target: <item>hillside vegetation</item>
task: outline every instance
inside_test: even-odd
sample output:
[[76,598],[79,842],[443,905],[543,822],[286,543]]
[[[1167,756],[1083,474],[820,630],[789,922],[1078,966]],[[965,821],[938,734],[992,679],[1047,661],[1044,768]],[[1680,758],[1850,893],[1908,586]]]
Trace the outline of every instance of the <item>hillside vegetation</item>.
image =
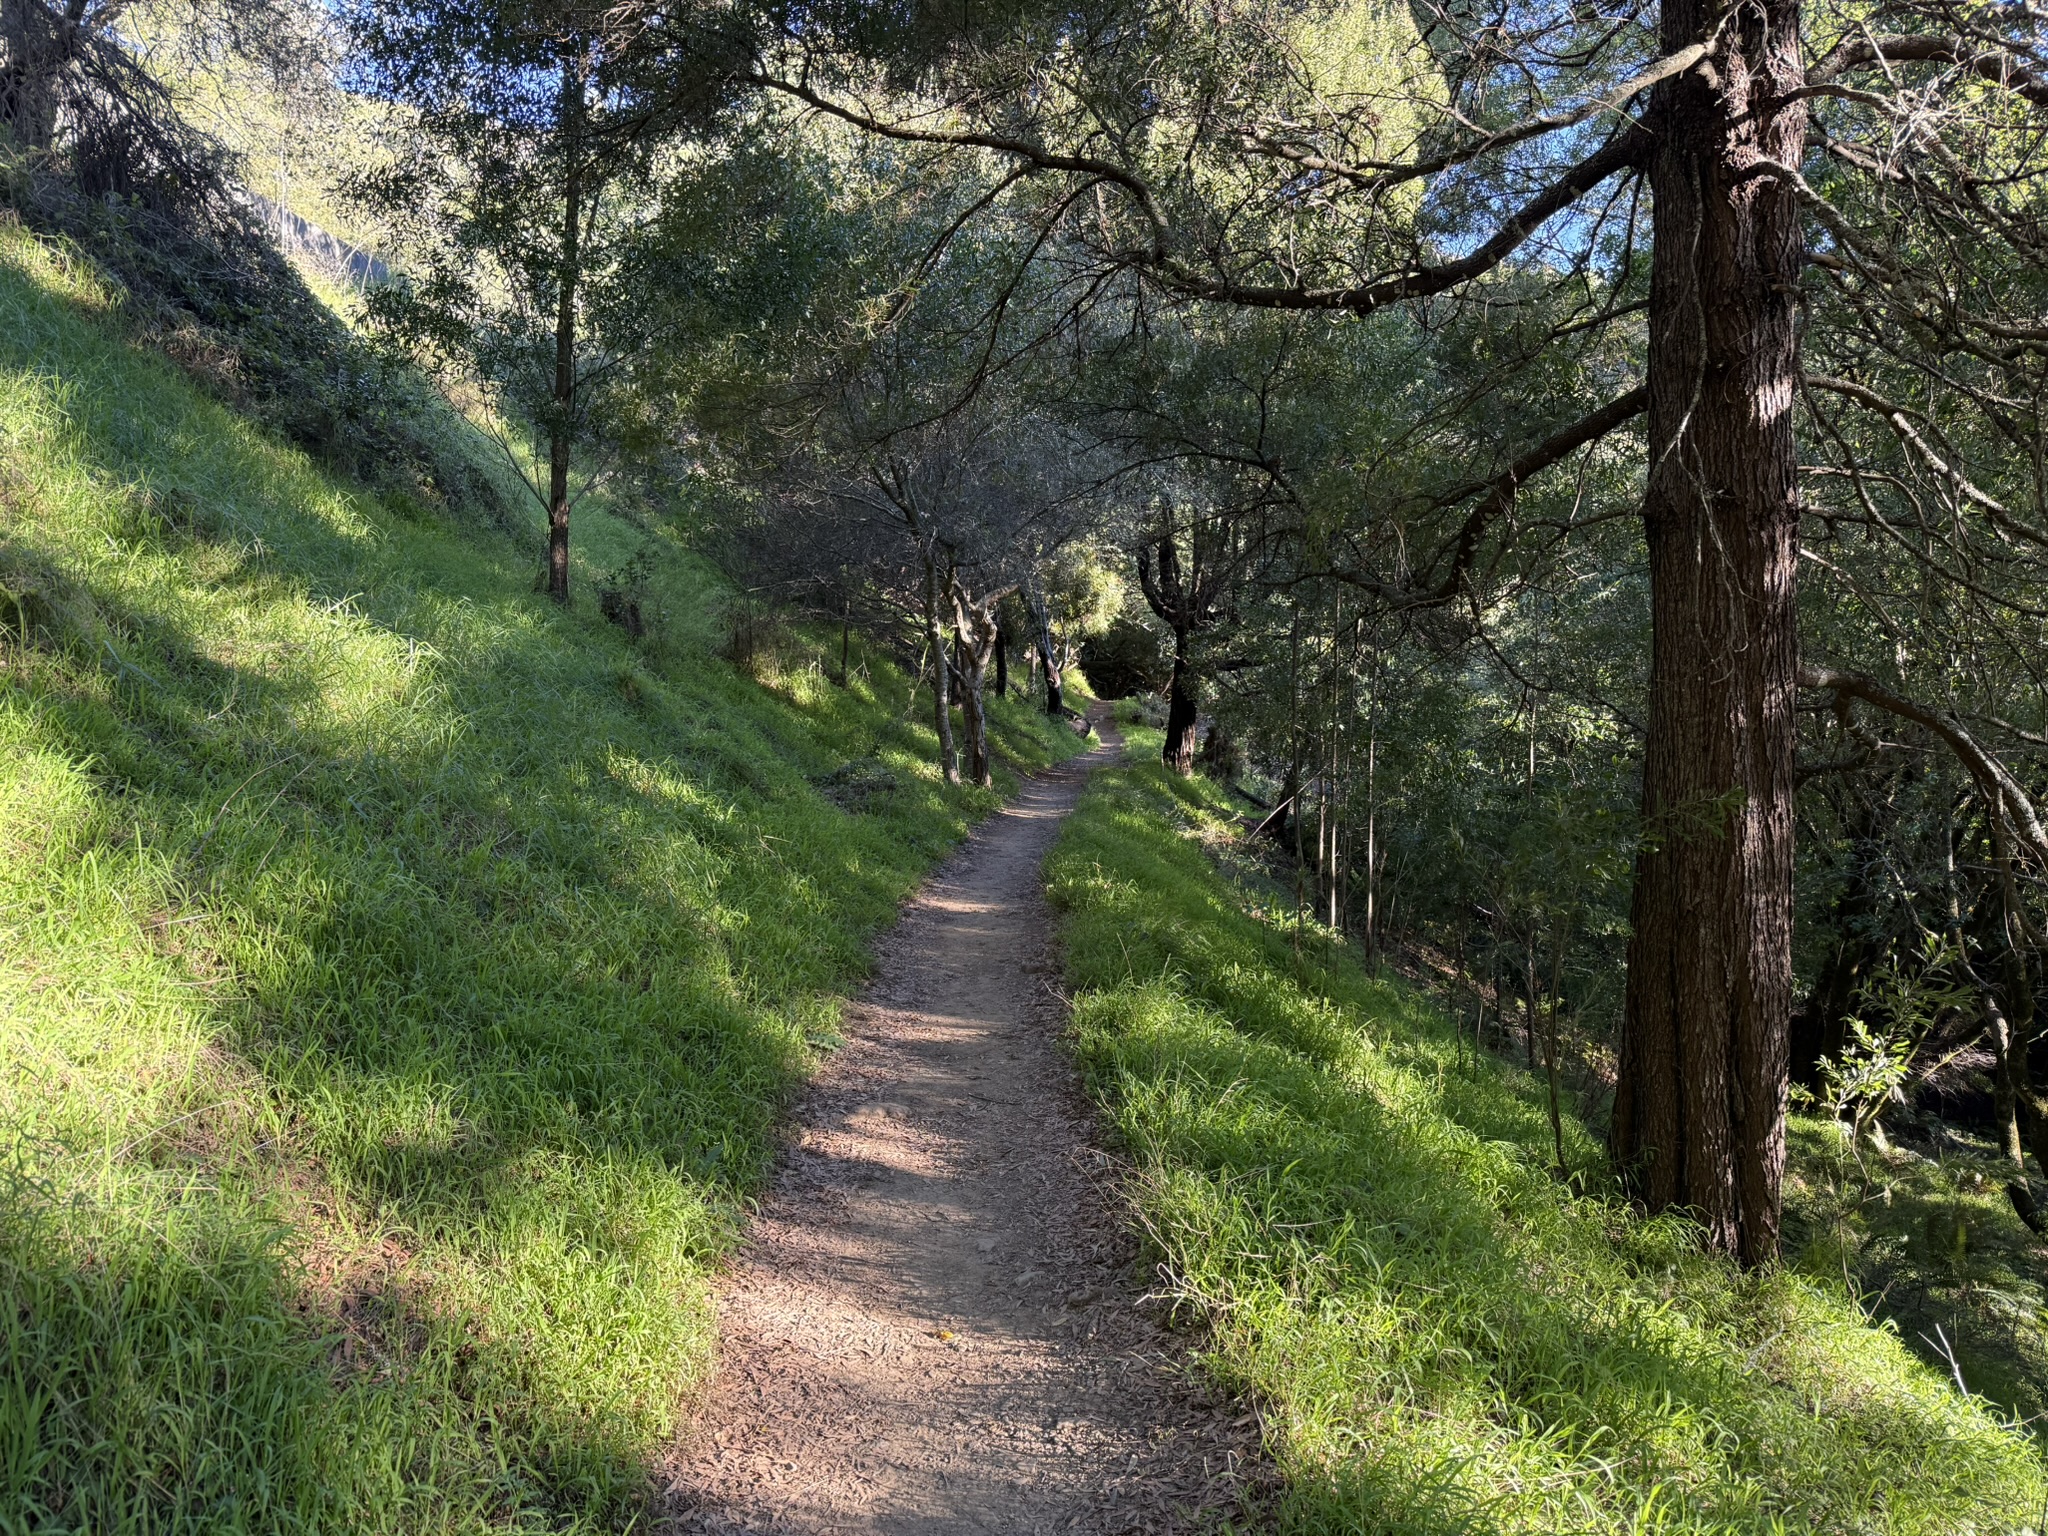
[[[1213,783],[1171,776],[1155,763],[1101,774],[1065,831],[1052,860],[1082,1060],[1134,1163],[1134,1196],[1168,1292],[1183,1319],[1205,1330],[1208,1368],[1259,1404],[1283,1483],[1280,1528],[1296,1532],[2012,1532],[2036,1528],[2048,1491],[2033,1439],[1981,1400],[1961,1395],[1830,1279],[1785,1266],[1748,1274],[1706,1254],[1681,1218],[1642,1218],[1617,1199],[1574,1197],[1552,1172],[1552,1133],[1538,1080],[1461,1041],[1457,1026],[1399,981],[1366,973],[1348,951],[1222,874],[1207,849],[1229,845],[1233,808]],[[1564,1127],[1569,1162],[1592,1164],[1598,1144],[1575,1120]]]
[[[903,895],[1001,792],[940,785],[928,722],[896,666],[856,641],[849,687],[836,687],[802,636],[783,634],[742,669],[712,655],[724,586],[670,538],[584,503],[581,582],[641,553],[661,622],[647,640],[534,595],[525,547],[337,480],[216,404],[124,335],[117,306],[82,263],[10,229],[0,234],[0,1115],[0,1351],[0,1529],[25,1509],[75,1531],[440,1531],[615,1528],[633,1513],[645,1465],[709,1358],[708,1276],[769,1156],[777,1108],[833,1033],[838,1004]],[[998,699],[996,736],[1011,766],[1045,763],[1078,743],[1019,703]]]

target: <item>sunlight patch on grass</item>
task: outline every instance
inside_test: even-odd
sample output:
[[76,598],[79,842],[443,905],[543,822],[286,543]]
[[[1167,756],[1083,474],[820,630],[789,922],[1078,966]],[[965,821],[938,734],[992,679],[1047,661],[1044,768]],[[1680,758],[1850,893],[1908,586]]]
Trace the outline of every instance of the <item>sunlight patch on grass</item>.
[[[0,1509],[41,1511],[68,1529],[218,1532],[605,1530],[633,1519],[653,1455],[713,1354],[709,1278],[771,1156],[775,1120],[903,897],[999,793],[946,789],[924,772],[931,732],[880,700],[908,689],[885,656],[856,653],[884,689],[766,689],[706,652],[683,621],[637,646],[585,601],[564,612],[533,592],[527,551],[338,481],[228,412],[122,336],[82,278],[17,230],[0,235],[0,1288]],[[679,610],[717,601],[719,579],[660,528],[620,525],[593,497],[578,515],[591,545],[658,551],[650,578]],[[1079,746],[1064,729],[1004,702],[1005,740],[1018,767],[1045,763]],[[873,758],[882,788],[851,811],[818,787],[839,766]]]
[[[1615,1197],[1570,1194],[1556,1176],[1539,1083],[1460,1044],[1454,1024],[1397,981],[1367,973],[1341,945],[1255,908],[1202,851],[1233,812],[1218,789],[1146,765],[1100,775],[1063,833],[1049,869],[1077,994],[1073,1029],[1084,1068],[1136,1161],[1133,1197],[1168,1288],[1216,1377],[1259,1403],[1284,1484],[1276,1520],[1291,1532],[2017,1532],[2039,1519],[2048,1487],[2032,1438],[1957,1391],[1861,1311],[1843,1287],[1787,1267],[1752,1276],[1701,1253],[1683,1220],[1641,1218]],[[1593,1171],[1600,1149],[1583,1124],[1567,1125],[1567,1163]]]

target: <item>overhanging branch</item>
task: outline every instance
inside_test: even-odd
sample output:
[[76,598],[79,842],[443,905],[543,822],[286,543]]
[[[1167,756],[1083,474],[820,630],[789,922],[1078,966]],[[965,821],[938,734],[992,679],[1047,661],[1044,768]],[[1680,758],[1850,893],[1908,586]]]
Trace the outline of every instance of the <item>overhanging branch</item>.
[[2044,830],[2030,796],[1997,757],[1980,745],[1953,712],[1936,709],[1897,693],[1863,674],[1802,664],[1796,678],[1801,687],[1830,690],[1839,698],[1856,698],[1929,730],[1947,745],[1983,791],[1990,813],[2007,822],[2016,836],[2029,848],[2044,869],[2048,869],[2048,830]]

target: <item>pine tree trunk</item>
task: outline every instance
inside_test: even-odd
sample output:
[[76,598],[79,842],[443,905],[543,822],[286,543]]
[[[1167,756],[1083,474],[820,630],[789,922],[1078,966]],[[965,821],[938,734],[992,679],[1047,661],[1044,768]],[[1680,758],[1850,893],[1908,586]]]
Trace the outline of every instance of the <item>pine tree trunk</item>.
[[580,135],[576,131],[582,109],[582,76],[574,61],[565,58],[562,65],[561,108],[566,143],[561,258],[555,338],[555,362],[551,404],[548,521],[548,593],[556,602],[566,604],[569,598],[569,477],[575,392],[576,297],[580,270],[582,175]]
[[1198,713],[1185,658],[1186,636],[1177,632],[1169,695],[1169,707],[1162,761],[1171,772],[1184,776],[1192,772],[1195,750],[1195,735]]
[[[1649,1208],[1689,1207],[1714,1247],[1759,1264],[1777,1248],[1784,1162],[1792,919],[1797,489],[1793,410],[1799,372],[1794,300],[1803,252],[1793,191],[1753,166],[1758,157],[1796,166],[1803,152],[1805,114],[1797,0],[1760,0],[1723,23],[1711,73],[1698,69],[1661,84],[1653,108],[1654,251],[1650,322],[1649,478],[1644,509],[1650,565],[1653,630],[1649,719],[1621,1057],[1611,1138],[1614,1153]],[[1694,42],[1721,13],[1701,0],[1666,0],[1662,41],[1672,51]]]

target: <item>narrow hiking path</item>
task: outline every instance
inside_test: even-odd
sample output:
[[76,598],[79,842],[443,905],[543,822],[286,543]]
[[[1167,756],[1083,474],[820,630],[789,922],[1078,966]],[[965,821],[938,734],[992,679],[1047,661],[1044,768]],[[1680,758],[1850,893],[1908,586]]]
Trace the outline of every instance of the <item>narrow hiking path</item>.
[[1109,1189],[1110,1163],[1094,1145],[1096,1119],[1056,1038],[1063,1020],[1040,866],[1087,776],[1121,745],[1104,716],[1105,744],[1032,781],[932,878],[884,944],[875,981],[846,1021],[847,1042],[826,1064],[797,1111],[788,1148],[721,1299],[721,1371],[670,1469],[674,1531],[789,1536],[963,1532],[1193,1532],[1218,1525],[1256,1448],[1256,1431],[1220,1404],[1199,1399],[1175,1368],[1175,1343],[1144,1312],[1133,1244]]

